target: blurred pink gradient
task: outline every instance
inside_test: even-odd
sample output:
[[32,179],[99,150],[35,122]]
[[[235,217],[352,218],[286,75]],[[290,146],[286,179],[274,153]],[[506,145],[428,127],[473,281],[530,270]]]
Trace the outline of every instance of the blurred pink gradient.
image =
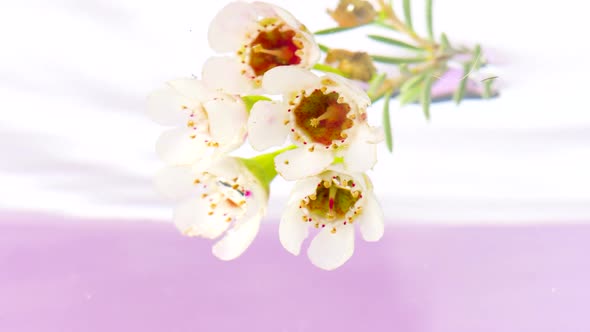
[[295,257],[287,253],[278,242],[276,224],[266,225],[250,249],[234,262],[221,262],[210,255],[210,241],[181,237],[171,225],[141,222],[119,223],[100,221],[79,224],[64,218],[4,216],[0,220],[0,331],[20,332],[95,331],[358,331],[448,332],[551,331],[590,332],[590,319],[587,314],[590,298],[588,253],[590,249],[590,226],[457,227],[421,226],[388,227],[384,239],[377,243],[365,243],[359,237],[355,254],[349,262],[336,271],[326,272],[313,267],[305,256]]

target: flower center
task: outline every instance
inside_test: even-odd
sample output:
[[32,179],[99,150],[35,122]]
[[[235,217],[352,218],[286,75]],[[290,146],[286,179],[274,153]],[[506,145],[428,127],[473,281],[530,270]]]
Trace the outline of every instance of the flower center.
[[245,213],[247,192],[243,186],[239,185],[236,178],[230,180],[219,177],[214,177],[206,173],[203,181],[196,179],[194,184],[202,184],[204,192],[200,198],[208,200],[209,208],[208,215],[220,218],[227,222],[231,222],[235,218],[239,217]]
[[344,140],[347,136],[343,131],[353,126],[353,120],[347,117],[351,109],[347,103],[338,103],[339,95],[336,91],[325,94],[321,91],[316,89],[308,96],[303,96],[297,107],[294,110],[294,114],[296,123],[309,137],[314,142],[320,143],[327,146],[331,145],[334,140]]
[[281,26],[269,31],[261,31],[256,38],[250,45],[251,49],[250,59],[249,63],[257,76],[261,76],[267,71],[275,67],[285,65],[295,65],[300,63],[301,59],[296,53],[301,47],[297,47],[298,42],[293,40],[296,33],[292,30],[280,31]]
[[[308,210],[304,215],[304,221],[309,222],[315,222],[315,227],[325,227],[326,223],[333,224],[342,220],[344,225],[353,221],[354,216],[361,212],[361,206],[356,206],[359,199],[362,198],[360,191],[354,189],[355,185],[352,180],[341,179],[341,176],[334,176],[329,180],[325,180],[318,184],[316,191],[311,195],[307,196],[301,203],[301,208]],[[333,232],[336,232],[334,227]]]

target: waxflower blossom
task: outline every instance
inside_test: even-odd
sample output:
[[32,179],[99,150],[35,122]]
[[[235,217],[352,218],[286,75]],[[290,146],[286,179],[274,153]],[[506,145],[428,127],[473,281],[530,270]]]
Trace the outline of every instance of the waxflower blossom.
[[266,213],[268,198],[268,188],[248,168],[240,159],[231,157],[222,157],[217,160],[199,163],[194,165],[170,166],[161,170],[155,180],[156,186],[162,193],[178,202],[174,212],[174,222],[177,228],[186,236],[214,239],[224,236],[212,246],[212,253],[221,260],[232,260],[241,255],[249,246],[257,235],[262,217]]
[[176,127],[166,131],[161,135],[156,144],[156,150],[161,159],[168,164],[173,165],[191,164],[210,154],[222,154],[233,150],[242,145],[246,137],[247,109],[241,98],[216,91],[204,85],[202,81],[194,79],[177,79],[169,82],[162,88],[148,95],[147,109],[148,115],[155,121],[163,125]]
[[224,7],[214,18],[209,27],[208,36],[210,47],[218,53],[228,53],[228,55],[211,57],[203,66],[203,78],[209,86],[232,93],[248,93],[256,90],[260,87],[262,77],[268,70],[278,66],[298,66],[304,68],[311,68],[319,59],[320,53],[319,48],[310,32],[287,11],[277,6],[262,2],[233,2]]
[[298,147],[277,156],[275,160],[277,172],[289,181],[319,173],[330,165],[336,160],[344,164],[346,170],[353,172],[364,172],[376,163],[376,144],[381,138],[379,130],[368,125],[366,109],[371,102],[365,92],[346,79],[329,73],[320,77],[309,71],[295,67],[277,67],[266,73],[263,80],[263,88],[270,93],[282,94],[282,102],[272,101],[259,101],[253,106],[248,121],[249,141],[253,148],[260,151],[283,144],[288,135]]
[[341,266],[351,257],[354,251],[354,225],[358,223],[363,240],[370,241],[378,241],[384,233],[384,219],[382,210],[373,192],[371,183],[366,175],[358,173],[354,174],[332,168],[318,175],[302,179],[296,182],[281,220],[279,228],[279,235],[280,241],[284,248],[294,255],[298,255],[303,241],[308,237],[310,227],[318,228],[319,232],[313,239],[307,251],[307,255],[313,264],[325,270],[332,270]]

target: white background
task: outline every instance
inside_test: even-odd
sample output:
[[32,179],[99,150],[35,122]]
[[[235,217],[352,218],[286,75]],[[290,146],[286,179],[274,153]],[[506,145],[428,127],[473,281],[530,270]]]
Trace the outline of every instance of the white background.
[[[211,53],[206,42],[207,25],[213,16],[228,1],[208,2],[192,0],[151,1],[129,0],[3,1],[0,13],[0,193],[0,210],[38,212],[132,220],[170,220],[171,204],[160,199],[151,186],[151,176],[162,165],[154,156],[154,142],[162,129],[144,117],[145,96],[168,79],[200,75],[200,66]],[[395,151],[391,156],[383,149],[372,177],[389,222],[498,223],[590,222],[590,108],[588,104],[588,74],[587,9],[584,1],[518,1],[448,0],[434,2],[435,31],[446,31],[451,41],[471,45],[479,41],[496,64],[494,69],[502,88],[499,99],[488,101],[467,101],[458,107],[451,103],[433,104],[431,121],[427,124],[417,107],[393,108]],[[335,6],[336,1],[285,1],[274,2],[289,10],[313,31],[334,26],[324,9]],[[365,31],[349,34],[319,39],[324,44],[360,49],[379,47],[363,39]],[[273,188],[270,213],[276,220],[291,185],[279,180]],[[414,26],[421,27],[423,0],[415,0]],[[381,120],[380,105],[374,107],[373,123]]]

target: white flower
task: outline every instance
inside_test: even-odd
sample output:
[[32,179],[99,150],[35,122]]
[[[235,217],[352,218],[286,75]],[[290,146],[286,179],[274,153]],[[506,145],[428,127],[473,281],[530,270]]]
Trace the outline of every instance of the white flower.
[[370,181],[366,175],[346,173],[330,170],[315,176],[297,180],[280,223],[279,230],[280,241],[286,250],[295,255],[299,254],[302,243],[307,237],[310,225],[320,229],[319,233],[315,236],[310,245],[307,252],[309,258],[314,265],[326,270],[332,270],[342,265],[352,256],[354,249],[354,224],[359,224],[362,237],[367,241],[378,241],[384,233],[384,218],[381,208],[374,195]]
[[260,151],[283,143],[289,134],[298,148],[281,154],[275,159],[277,171],[286,179],[291,180],[319,173],[333,163],[336,158],[341,158],[347,170],[353,172],[363,172],[374,166],[376,159],[376,143],[380,140],[376,129],[369,126],[366,119],[366,109],[370,103],[370,99],[363,90],[355,86],[348,80],[337,75],[327,74],[321,78],[309,71],[295,67],[277,67],[267,72],[263,79],[263,88],[271,93],[283,93],[283,102],[269,101],[259,101],[253,106],[248,121],[249,141],[253,148]]
[[251,244],[258,232],[261,220],[266,212],[268,197],[268,191],[238,158],[225,157],[211,163],[203,168],[203,163],[199,163],[194,166],[174,166],[163,168],[156,177],[156,186],[164,195],[179,201],[174,211],[174,222],[178,229],[185,235],[215,239],[226,233],[221,239],[213,245],[212,251],[215,256],[223,260],[232,260],[241,255]]
[[244,143],[246,135],[246,126],[248,114],[244,102],[238,97],[221,93],[205,86],[202,81],[194,79],[180,79],[168,82],[164,87],[152,93],[148,97],[147,107],[148,115],[155,121],[161,124],[177,127],[164,132],[156,143],[156,150],[161,159],[168,164],[177,165],[190,164],[199,160],[209,152],[216,154],[222,154],[234,150]]
[[232,93],[248,93],[260,87],[262,75],[268,70],[277,66],[287,66],[292,65],[310,69],[319,60],[320,52],[312,34],[288,12],[274,5],[261,2],[248,3],[244,2],[232,2],[223,8],[216,16],[210,24],[208,35],[209,43],[212,49],[219,53],[233,53],[232,55],[211,57],[203,66],[203,79],[210,86]]

